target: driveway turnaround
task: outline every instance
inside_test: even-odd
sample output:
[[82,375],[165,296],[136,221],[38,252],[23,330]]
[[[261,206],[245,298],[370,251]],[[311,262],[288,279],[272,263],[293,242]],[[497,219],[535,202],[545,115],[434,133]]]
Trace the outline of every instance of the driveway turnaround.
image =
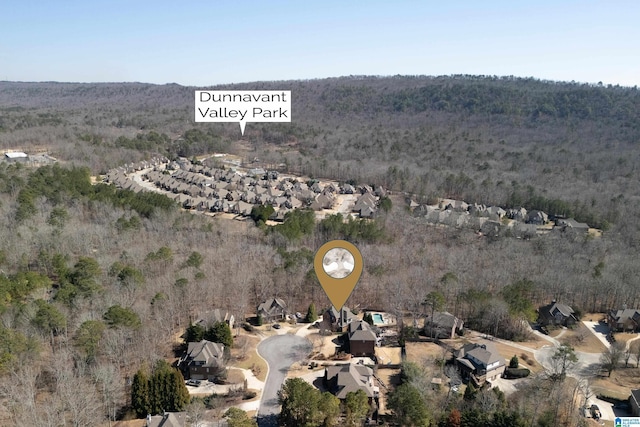
[[301,361],[305,359],[312,349],[311,343],[305,338],[291,334],[282,334],[273,336],[264,340],[259,344],[257,349],[260,356],[265,359],[269,367],[268,373],[262,395],[260,406],[258,413],[258,422],[261,427],[273,426],[277,426],[277,416],[280,411],[280,406],[278,402],[278,393],[285,379],[287,373],[290,367],[293,363]]

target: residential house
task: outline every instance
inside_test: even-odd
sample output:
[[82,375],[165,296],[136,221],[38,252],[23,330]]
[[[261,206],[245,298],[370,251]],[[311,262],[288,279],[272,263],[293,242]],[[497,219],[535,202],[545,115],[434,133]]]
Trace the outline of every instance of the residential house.
[[630,410],[631,414],[636,417],[640,416],[640,389],[632,389],[631,394],[629,398]]
[[520,208],[516,208],[508,209],[507,212],[506,216],[510,219],[523,222],[527,219],[527,211],[525,208],[521,207]]
[[636,332],[640,331],[640,310],[624,308],[617,310],[611,310],[608,314],[608,321],[609,327],[612,332]]
[[376,204],[376,200],[374,196],[370,193],[366,193],[359,197],[356,202],[353,208],[352,207],[352,212],[357,212],[361,218],[370,218],[374,216],[377,209]]
[[186,419],[187,419],[186,412],[169,412],[162,415],[158,415],[154,416],[150,415],[147,416],[146,421],[145,427],[186,427],[187,424]]
[[341,193],[346,194],[353,194],[355,193],[355,189],[352,185],[348,184],[344,184],[341,189]]
[[475,203],[473,204],[468,206],[468,210],[469,214],[477,216],[481,216],[486,214],[487,207],[483,204],[479,204]]
[[456,334],[462,331],[464,323],[463,321],[447,311],[443,312],[435,312],[432,319],[430,314],[426,316],[424,323],[424,331],[427,336],[440,339],[450,339],[455,338]]
[[539,308],[538,312],[539,314],[538,319],[538,323],[543,326],[553,325],[558,326],[570,326],[575,324],[578,320],[575,315],[574,311],[570,306],[556,302],[554,299],[550,304]]
[[284,320],[286,317],[286,304],[282,299],[278,298],[269,298],[264,302],[260,304],[257,308],[257,315],[261,317],[264,322],[272,322]]
[[529,212],[528,211],[526,222],[531,224],[542,225],[546,224],[548,221],[548,216],[545,212],[537,210],[533,210]]
[[486,209],[486,213],[489,218],[494,221],[500,221],[506,215],[506,211],[502,208],[498,206],[491,206]]
[[227,311],[221,310],[217,308],[210,311],[205,312],[201,317],[203,318],[198,322],[205,326],[211,325],[218,322],[224,322],[228,325],[231,330],[234,328],[235,321],[235,317]]
[[343,365],[335,365],[326,367],[324,379],[325,387],[333,394],[341,400],[345,400],[348,393],[363,390],[371,402],[379,394],[379,388],[374,385],[374,377],[373,370],[365,365],[347,364]]
[[443,208],[446,210],[453,210],[457,212],[465,212],[468,210],[469,206],[466,202],[458,200],[444,199],[443,199],[442,203],[445,207]]
[[346,332],[350,323],[358,319],[347,306],[343,306],[339,312],[332,306],[332,307],[323,314],[323,320],[321,326],[321,330],[330,330],[334,332]]
[[579,233],[588,233],[589,229],[589,225],[585,223],[580,223],[574,219],[570,218],[568,219],[560,219],[556,220],[556,226],[560,228],[562,231],[566,231],[570,230]]
[[463,379],[470,380],[478,386],[496,379],[500,377],[506,368],[505,360],[499,353],[493,344],[489,343],[483,344],[471,343],[465,345],[454,353],[457,362],[462,374]]
[[220,343],[216,343],[205,340],[198,342],[190,342],[186,353],[178,362],[178,366],[186,376],[191,379],[208,380],[213,380],[221,374],[225,369],[225,364],[224,345]]
[[348,326],[348,336],[350,352],[353,356],[375,356],[375,346],[377,338],[375,334],[368,323],[363,321],[352,321]]

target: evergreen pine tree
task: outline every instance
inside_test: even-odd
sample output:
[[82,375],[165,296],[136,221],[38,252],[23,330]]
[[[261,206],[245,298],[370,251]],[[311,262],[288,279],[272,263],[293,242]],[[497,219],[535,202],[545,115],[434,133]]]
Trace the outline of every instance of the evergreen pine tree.
[[230,349],[233,345],[233,338],[232,333],[227,323],[220,321],[222,322],[215,322],[211,327],[207,329],[204,335],[204,339],[212,342],[224,344],[225,348]]
[[372,314],[368,312],[366,312],[363,317],[363,321],[367,322],[369,325],[373,325],[374,321],[373,320]]
[[474,400],[476,396],[477,392],[476,388],[470,380],[466,388],[463,396],[465,400]]
[[311,323],[315,322],[318,318],[316,310],[314,303],[311,303],[308,308],[308,309],[305,320],[307,323]]
[[510,360],[509,364],[509,368],[518,368],[519,364],[519,361],[517,355],[514,355]]
[[133,378],[132,384],[131,395],[132,408],[136,414],[137,417],[141,418],[146,416],[151,413],[149,398],[150,379],[145,369],[144,368],[137,371]]
[[169,377],[169,390],[170,388],[169,398],[167,403],[168,411],[176,412],[183,411],[190,402],[190,396],[185,384],[184,378],[180,372],[176,369],[172,368]]

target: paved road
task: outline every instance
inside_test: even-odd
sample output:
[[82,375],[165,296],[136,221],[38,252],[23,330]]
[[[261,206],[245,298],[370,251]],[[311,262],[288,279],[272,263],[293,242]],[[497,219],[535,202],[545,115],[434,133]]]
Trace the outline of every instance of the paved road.
[[277,426],[277,415],[280,411],[280,407],[278,403],[278,393],[285,379],[287,373],[290,367],[293,363],[305,359],[312,349],[311,343],[306,339],[302,337],[290,334],[276,335],[262,341],[258,346],[258,352],[267,362],[269,366],[269,372],[266,380],[258,413],[258,422],[261,427]]
[[[578,351],[574,351],[579,361],[567,370],[567,375],[575,378],[581,380],[593,378],[597,375],[601,368],[600,353],[589,353]],[[555,344],[546,346],[534,351],[534,357],[539,363],[548,370],[552,370],[553,363],[552,358],[560,343],[556,340],[550,337],[542,336]],[[613,420],[616,416],[612,404],[598,399],[593,394],[586,405],[597,404],[600,408],[603,420]],[[600,339],[597,334],[602,334],[602,331],[587,322],[583,323]]]

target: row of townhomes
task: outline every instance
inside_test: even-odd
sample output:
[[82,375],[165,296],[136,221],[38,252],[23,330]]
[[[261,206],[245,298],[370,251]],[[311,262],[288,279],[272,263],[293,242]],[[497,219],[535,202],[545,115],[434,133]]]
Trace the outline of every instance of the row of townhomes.
[[574,219],[551,215],[539,210],[528,210],[523,207],[507,209],[497,206],[486,206],[482,204],[468,204],[463,201],[447,199],[443,199],[439,203],[434,205],[418,204],[409,198],[407,201],[415,216],[422,217],[427,223],[445,225],[457,228],[472,228],[486,235],[497,235],[504,229],[508,229],[514,237],[531,238],[550,232],[573,233],[579,235],[589,233],[589,224],[581,223]]
[[[286,213],[294,209],[306,208],[318,211],[332,208],[337,204],[339,195],[352,195],[352,204],[351,213],[361,218],[372,218],[377,214],[379,198],[386,196],[386,191],[381,187],[374,188],[367,185],[354,186],[347,183],[330,182],[322,183],[316,180],[306,182],[294,177],[280,178],[278,172],[259,169],[251,169],[245,172],[228,169],[212,168],[187,161],[171,162],[160,157],[151,161],[112,170],[107,173],[105,181],[122,188],[137,192],[150,189],[143,184],[151,184],[153,189],[163,192],[172,198],[184,208],[201,211],[229,213],[244,216],[250,215],[252,208],[257,205],[270,205],[276,210],[270,219],[282,222]],[[143,172],[139,176],[144,183],[133,178],[135,172]]]

